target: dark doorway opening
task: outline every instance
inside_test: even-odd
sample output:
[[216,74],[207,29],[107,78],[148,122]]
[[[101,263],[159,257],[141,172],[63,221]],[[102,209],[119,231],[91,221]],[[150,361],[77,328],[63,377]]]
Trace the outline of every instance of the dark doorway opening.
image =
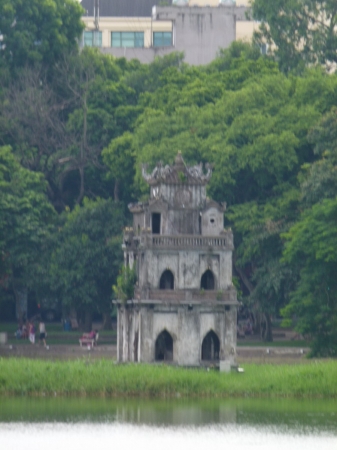
[[161,214],[159,213],[152,213],[152,233],[155,234],[160,234],[161,224]]
[[161,332],[157,338],[155,345],[155,361],[172,361],[173,359],[173,340],[170,334],[165,330]]
[[137,362],[138,362],[138,346],[139,336],[138,329],[135,334],[134,341],[134,361]]
[[169,270],[165,270],[162,275],[160,279],[160,283],[159,288],[163,290],[175,289],[174,288],[174,278],[173,273]]
[[202,360],[210,361],[215,360],[219,360],[220,348],[220,343],[219,339],[215,333],[215,332],[211,330],[205,337],[202,343]]
[[213,290],[215,289],[215,285],[214,276],[211,270],[208,270],[202,275],[201,280],[201,289],[208,290]]

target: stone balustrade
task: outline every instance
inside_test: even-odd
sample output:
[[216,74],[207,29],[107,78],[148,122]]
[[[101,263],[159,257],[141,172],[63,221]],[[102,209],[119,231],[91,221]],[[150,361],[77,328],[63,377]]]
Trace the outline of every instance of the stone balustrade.
[[180,236],[158,235],[152,235],[147,238],[147,243],[151,243],[152,247],[172,247],[176,248],[185,247],[183,248],[190,247],[226,247],[226,237],[212,237],[202,236],[188,235]]
[[229,288],[228,290],[219,291],[211,290],[197,290],[193,289],[187,290],[169,290],[149,289],[135,289],[135,300],[149,300],[173,303],[191,303],[195,302],[200,303],[211,303],[215,302],[224,303],[236,303],[236,293],[234,287],[233,289]]
[[202,248],[208,248],[221,249],[225,248],[229,249],[233,249],[233,238],[231,232],[228,231],[220,236],[183,235],[176,236],[172,235],[163,235],[148,233],[143,233],[140,235],[135,235],[131,232],[124,232],[124,247],[137,247],[140,245],[147,248],[174,249],[187,249],[191,248],[195,249]]

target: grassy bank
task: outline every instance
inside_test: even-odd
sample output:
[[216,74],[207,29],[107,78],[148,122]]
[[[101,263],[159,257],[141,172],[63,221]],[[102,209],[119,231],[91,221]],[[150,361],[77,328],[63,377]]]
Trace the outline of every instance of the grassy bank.
[[23,359],[1,359],[0,360],[0,396],[45,395],[99,396],[162,397],[232,397],[236,396],[255,397],[306,397],[337,398],[337,361],[314,362],[303,365],[260,365],[248,364],[244,366],[245,373],[223,373],[193,369],[186,369],[167,366],[141,365],[116,365],[113,361],[101,360],[93,362],[84,360],[51,362],[47,361]]

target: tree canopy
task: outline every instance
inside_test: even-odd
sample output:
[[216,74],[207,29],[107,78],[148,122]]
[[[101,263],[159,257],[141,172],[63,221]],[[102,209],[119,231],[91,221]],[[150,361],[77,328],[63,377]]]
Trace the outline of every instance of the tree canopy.
[[[243,294],[242,300],[266,326],[262,338],[272,340],[271,319],[283,312],[289,320],[296,317],[299,331],[312,337],[313,353],[333,355],[336,348],[336,285],[333,277],[336,203],[336,130],[337,76],[324,70],[321,65],[335,60],[335,30],[329,34],[326,25],[337,16],[331,2],[287,0],[266,5],[265,0],[256,0],[252,10],[262,21],[264,37],[275,43],[275,60],[261,55],[256,46],[238,42],[223,50],[211,64],[203,67],[189,67],[177,52],[145,65],[135,60],[117,59],[89,48],[78,51],[76,39],[82,29],[80,5],[70,0],[34,0],[30,2],[0,0],[3,13],[0,18],[2,83],[0,87],[0,214],[1,278],[3,286],[15,288],[15,280],[41,299],[48,296],[61,299],[64,311],[75,310],[89,324],[94,311],[110,315],[112,285],[124,292],[124,273],[117,279],[122,259],[120,236],[122,227],[130,218],[126,213],[128,203],[148,197],[148,187],[141,178],[140,164],[171,163],[179,150],[188,164],[211,162],[214,171],[207,193],[218,202],[227,201],[224,225],[233,227],[235,241],[234,272]],[[294,42],[290,39],[293,26],[296,30]]]
[[0,33],[2,37],[0,51],[2,63],[8,65],[12,70],[36,63],[42,63],[46,65],[51,65],[67,51],[77,49],[77,43],[84,26],[81,20],[83,9],[77,1],[71,0],[0,0]]
[[36,269],[44,248],[45,241],[56,214],[46,195],[46,183],[42,174],[33,172],[22,167],[13,154],[10,147],[0,147],[0,257],[0,285],[5,289],[12,288],[15,295],[24,287],[33,288],[36,277]]
[[270,45],[283,71],[295,70],[300,72],[306,65],[321,64],[330,67],[337,62],[337,9],[335,0],[272,0],[253,0],[252,5],[252,15],[255,20],[261,21],[260,28],[255,37],[259,43],[266,42]]
[[69,313],[73,308],[77,313],[85,316],[86,328],[91,329],[92,313],[97,312],[111,314],[112,286],[116,280],[122,258],[121,241],[121,231],[124,224],[124,216],[121,206],[111,200],[96,199],[96,201],[84,199],[83,206],[77,206],[71,211],[65,211],[61,217],[62,224],[55,235],[51,250],[50,267],[49,271],[51,287],[57,298],[61,298],[64,309]]

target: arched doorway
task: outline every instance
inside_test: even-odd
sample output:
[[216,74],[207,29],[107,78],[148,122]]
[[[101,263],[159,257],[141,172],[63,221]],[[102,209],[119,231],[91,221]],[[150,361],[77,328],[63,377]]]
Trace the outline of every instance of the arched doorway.
[[215,283],[214,276],[211,270],[209,270],[209,269],[205,271],[201,278],[201,282],[200,285],[201,289],[208,290],[214,290],[215,288]]
[[156,340],[155,347],[155,361],[172,361],[173,359],[173,340],[170,334],[165,330],[164,329],[158,336]]
[[165,290],[170,289],[174,289],[174,277],[173,273],[169,270],[165,270],[161,276],[160,281],[159,288]]
[[211,330],[211,331],[207,333],[207,334],[203,340],[202,345],[202,360],[210,361],[215,360],[219,360],[220,348],[220,342],[218,337],[215,332]]

